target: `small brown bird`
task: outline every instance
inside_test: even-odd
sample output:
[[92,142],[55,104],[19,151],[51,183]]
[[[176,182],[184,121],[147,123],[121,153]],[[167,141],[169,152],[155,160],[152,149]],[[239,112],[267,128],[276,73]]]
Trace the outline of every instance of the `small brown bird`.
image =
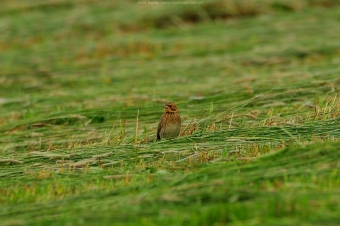
[[160,119],[158,126],[157,135],[157,140],[161,140],[163,138],[167,138],[165,139],[178,137],[181,127],[181,120],[178,108],[174,103],[170,102],[164,105],[164,112]]

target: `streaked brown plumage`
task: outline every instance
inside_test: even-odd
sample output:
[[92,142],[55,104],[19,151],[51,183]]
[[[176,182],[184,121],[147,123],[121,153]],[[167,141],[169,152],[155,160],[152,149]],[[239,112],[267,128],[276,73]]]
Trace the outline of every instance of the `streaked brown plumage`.
[[158,126],[157,135],[157,140],[161,140],[163,138],[167,138],[165,139],[178,137],[181,127],[181,120],[178,108],[174,103],[170,102],[164,105],[164,112],[160,119]]

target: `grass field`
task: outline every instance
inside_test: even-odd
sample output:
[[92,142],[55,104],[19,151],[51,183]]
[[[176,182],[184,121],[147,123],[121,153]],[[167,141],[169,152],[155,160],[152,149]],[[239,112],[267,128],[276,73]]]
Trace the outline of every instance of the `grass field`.
[[[169,1],[139,1],[41,0],[22,1],[2,0],[0,7],[0,225],[250,225],[340,225],[340,3],[336,0],[215,0],[191,1],[196,4],[173,4]],[[183,122],[181,136],[172,140],[155,141],[158,120],[163,111],[162,105],[170,100],[178,104]]]

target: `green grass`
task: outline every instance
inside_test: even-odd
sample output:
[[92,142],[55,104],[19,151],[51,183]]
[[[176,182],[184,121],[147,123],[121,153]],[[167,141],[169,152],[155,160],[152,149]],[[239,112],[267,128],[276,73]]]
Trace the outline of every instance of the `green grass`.
[[[185,5],[164,5],[136,4],[142,1],[110,2],[52,0],[46,1],[1,1],[0,10],[0,225],[338,225],[340,213],[339,189],[340,131],[340,40],[340,7],[338,1],[327,0],[205,1],[201,4]],[[173,100],[179,107],[183,123],[181,136],[175,139],[155,142],[155,135],[163,103]],[[138,132],[136,138],[136,119],[138,114]]]

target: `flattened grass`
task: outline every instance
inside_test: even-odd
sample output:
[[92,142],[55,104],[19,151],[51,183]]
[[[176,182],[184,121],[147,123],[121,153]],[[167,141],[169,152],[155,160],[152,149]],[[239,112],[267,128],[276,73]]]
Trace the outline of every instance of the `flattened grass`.
[[[77,1],[35,1],[25,5],[9,1],[1,3],[1,28],[8,31],[0,33],[1,64],[0,91],[0,218],[3,225],[89,224],[160,225],[212,225],[216,224],[247,225],[337,224],[339,220],[339,141],[340,129],[339,67],[339,9],[335,1],[265,1],[266,10],[246,16],[240,13],[246,7],[254,7],[244,1],[234,16],[212,18],[211,14],[222,1],[211,1],[192,7],[200,12],[200,20],[186,21],[190,6],[161,6],[157,12],[150,6],[131,3],[96,3]],[[177,139],[154,142],[157,122],[162,112],[162,103],[173,100],[179,106],[183,122],[182,135]],[[136,117],[139,111],[138,139],[135,139]],[[159,21],[170,16],[167,26],[158,26]],[[135,13],[142,6],[144,13]],[[220,11],[231,9],[226,6]]]

